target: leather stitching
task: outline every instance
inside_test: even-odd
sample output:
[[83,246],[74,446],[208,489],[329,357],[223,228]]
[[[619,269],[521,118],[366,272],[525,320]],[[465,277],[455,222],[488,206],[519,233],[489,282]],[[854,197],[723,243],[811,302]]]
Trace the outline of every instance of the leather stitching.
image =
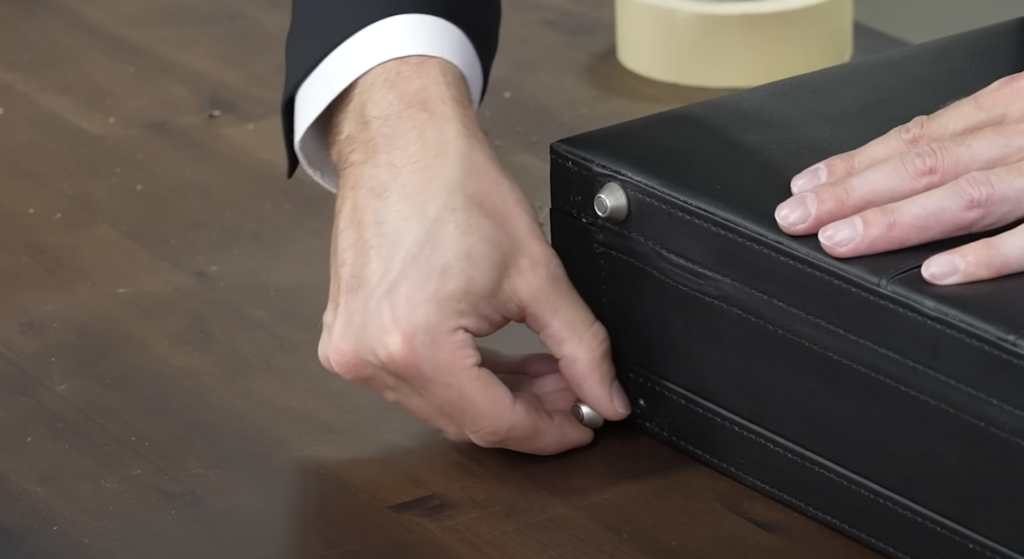
[[839,526],[848,533],[856,536],[876,546],[901,559],[910,559],[908,556],[877,540],[820,511],[785,493],[763,483],[727,464],[714,458],[664,431],[643,420],[637,420],[638,423],[655,432],[671,440],[680,446],[710,462],[733,473],[733,474],[743,478],[749,483],[785,501],[792,503],[813,515]]
[[[942,528],[863,489],[789,452],[774,445],[760,437],[741,428],[661,388],[650,381],[627,371],[623,371],[626,375],[664,395],[725,426],[815,471],[828,477],[857,492],[954,540],[995,559],[1000,559],[998,556]],[[710,460],[738,474],[750,479],[747,475],[703,453],[668,433],[656,427],[649,422],[637,418],[637,421]],[[772,488],[751,479],[756,484],[784,496],[811,511],[892,552],[897,552],[861,533]]]
[[[916,362],[885,349],[829,323],[800,311],[773,297],[695,264],[640,234],[626,230],[621,231],[644,242],[699,269],[757,294],[819,324],[826,326],[888,356],[898,360],[967,393],[1012,413],[1024,416],[1023,411],[957,381],[925,367]],[[769,255],[783,258],[799,267],[846,289],[868,297],[918,321],[932,325],[992,354],[1020,365],[1024,365],[1024,361],[998,352],[960,333],[926,318],[911,313],[877,297],[868,292],[860,292],[847,285],[782,254],[773,253],[758,245],[696,217],[684,213],[667,206],[637,191],[629,191],[634,195],[676,215],[701,224],[741,242]],[[567,210],[570,214],[584,222],[591,221],[573,210]]]
[[880,375],[829,351],[817,345],[776,327],[735,307],[714,299],[676,282],[650,267],[618,252],[604,247],[596,246],[598,252],[606,252],[626,261],[647,271],[659,279],[677,288],[693,294],[703,299],[733,312],[766,328],[793,340],[882,382],[894,387],[928,403],[1022,446],[1024,442],[1010,434],[1001,431],[985,423],[915,391],[884,376]]
[[771,256],[784,258],[797,266],[847,290],[855,293],[865,295],[878,302],[918,321],[927,323],[959,338],[989,353],[1019,365],[1024,365],[1024,360],[1001,353],[965,335],[937,322],[910,312],[874,295],[869,292],[858,291],[852,287],[781,253],[774,253],[756,244],[697,217],[685,214],[639,192],[634,191],[633,194],[674,214],[699,223],[752,247]]
[[[626,189],[632,194],[656,205],[676,215],[703,225],[771,256],[783,258],[800,268],[816,275],[849,291],[864,295],[913,319],[933,326],[965,341],[970,344],[980,348],[989,353],[1018,365],[1024,365],[1024,360],[997,351],[940,323],[926,317],[914,314],[868,292],[859,292],[852,287],[837,280],[794,259],[783,253],[773,253],[765,248],[698,217],[685,214],[635,190]],[[622,173],[595,162],[587,163],[608,173]],[[623,175],[638,183],[643,184],[648,183],[631,176]],[[564,163],[568,163],[566,155],[556,153]],[[573,164],[569,163],[570,170],[579,173]],[[590,178],[587,174],[582,177]]]
[[637,233],[629,231],[622,232],[645,243],[665,254],[683,261],[685,264],[732,285],[737,286],[762,297],[801,316],[869,347],[887,356],[897,360],[935,378],[945,382],[965,392],[1008,411],[1024,416],[1024,412],[967,386],[955,380],[940,374],[918,363],[875,344],[841,328],[798,309],[772,296],[713,271],[698,264]]
[[[1010,361],[1019,365],[1024,365],[1024,361],[996,351],[989,347],[945,326],[921,316],[909,312],[868,292],[855,290],[850,286],[839,281],[784,255],[772,253],[763,247],[744,239],[696,217],[688,215],[667,206],[641,193],[633,191],[633,194],[678,216],[700,223],[769,255],[782,257],[799,267],[857,294],[866,295],[870,298],[884,305],[916,320],[930,324],[994,355]],[[928,371],[933,375],[965,391],[1010,411],[1019,414],[1024,414],[1024,412],[947,377]]]
[[[745,479],[750,483],[773,495],[788,501],[815,515],[840,527],[849,533],[859,537],[902,559],[910,558],[891,547],[796,499],[747,475],[733,467],[707,454],[667,432],[642,419],[636,419],[639,423],[673,441],[677,444],[713,463]],[[606,282],[605,263],[604,259],[599,259],[599,285],[601,296],[601,313],[607,315],[605,292],[606,294]],[[702,413],[707,413],[678,397],[665,391],[651,382],[632,374],[628,371],[624,371],[626,375],[650,386],[655,390]],[[708,415],[713,419],[745,435],[749,434],[717,417]],[[605,250],[595,241],[594,248],[599,254]],[[764,444],[768,443],[754,436],[755,440]],[[599,241],[601,237],[599,232],[594,240]]]

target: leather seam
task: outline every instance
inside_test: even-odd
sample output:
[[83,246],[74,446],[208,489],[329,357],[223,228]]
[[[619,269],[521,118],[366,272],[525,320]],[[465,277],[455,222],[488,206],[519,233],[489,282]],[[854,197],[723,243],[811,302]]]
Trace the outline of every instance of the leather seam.
[[909,312],[869,292],[859,291],[782,253],[775,253],[767,249],[695,216],[685,214],[641,193],[634,190],[633,194],[674,214],[706,226],[752,247],[771,256],[781,257],[789,261],[797,266],[849,291],[859,294],[865,294],[871,299],[897,311],[917,321],[927,323],[959,338],[989,353],[1018,365],[1024,365],[1024,361],[997,351],[965,335],[926,317]]
[[1024,442],[1010,434],[1001,431],[979,420],[962,413],[944,404],[919,393],[893,380],[873,372],[828,350],[774,326],[737,308],[707,296],[676,282],[657,271],[629,257],[608,248],[597,246],[598,252],[606,252],[647,271],[659,279],[679,289],[686,291],[714,304],[736,313],[745,318],[799,343],[884,383],[896,388],[968,422],[985,429],[1020,446],[1024,446]]
[[[819,271],[812,268],[783,252],[773,252],[701,218],[683,213],[633,189],[628,189],[629,192],[674,214],[703,225],[771,256],[785,259],[800,268],[854,293],[860,293],[853,288]],[[933,326],[965,341],[987,352],[1017,365],[1024,365],[1024,360],[1002,353],[944,325],[930,318],[912,313],[893,304],[869,292],[864,292],[869,298],[895,310],[917,321]],[[622,176],[636,182],[654,188],[646,182],[634,176],[613,169],[596,162],[577,156],[573,156],[566,153],[555,152],[556,159],[561,159],[563,163],[567,163],[570,171],[576,172],[570,159],[578,159],[580,163],[584,163],[600,169],[605,172]],[[583,175],[586,179],[591,177]]]
[[[751,483],[777,496],[788,500],[807,511],[839,526],[851,533],[903,559],[910,559],[909,557],[834,518],[817,510],[790,496],[747,475],[735,468],[701,451],[671,434],[664,431],[642,419],[637,419],[638,423],[647,427],[670,439],[694,453],[746,479]],[[601,310],[603,315],[607,315],[606,283],[605,260],[599,256],[599,284],[601,299]],[[633,374],[628,371],[623,371],[626,375],[648,385],[672,399],[679,401],[685,405],[692,405],[656,386],[652,383]],[[595,237],[594,247],[598,256],[606,251],[599,243],[602,235],[599,231]],[[715,420],[720,422],[724,420],[710,416]],[[726,424],[727,426],[740,431],[736,427]],[[614,252],[607,251],[614,255]]]
[[916,261],[911,265],[907,265],[897,268],[883,276],[878,286],[886,290],[895,281],[907,274],[916,270],[918,270],[922,267],[923,261]]
[[[1000,408],[1024,417],[1024,412],[1012,406],[928,368],[914,361],[886,349],[819,318],[804,312],[768,294],[704,267],[676,253],[638,233],[626,230],[621,230],[625,234],[643,242],[666,255],[679,259],[688,265],[716,278],[744,289],[814,322],[845,336],[900,362],[910,366],[924,373],[948,384],[968,394],[981,399]],[[583,221],[585,217],[571,211],[571,215]]]
[[[813,470],[830,478],[855,491],[964,545],[995,559],[1000,559],[998,556],[942,528],[867,491],[789,452],[774,445],[760,437],[741,428],[663,389],[652,382],[626,370],[626,375],[664,395],[766,447]],[[654,426],[649,422],[639,419],[637,421],[697,453],[747,478],[764,488],[784,496],[809,510],[878,545],[892,552],[900,553],[828,516],[775,489],[754,480],[745,474],[703,453],[670,434]]]
[[910,559],[908,556],[889,546],[851,527],[843,522],[828,515],[777,489],[755,479],[734,467],[722,461],[715,458],[644,420],[636,420],[639,424],[669,439],[693,453],[743,478],[748,482],[777,497],[794,504],[812,515],[825,520],[866,541],[902,559]]

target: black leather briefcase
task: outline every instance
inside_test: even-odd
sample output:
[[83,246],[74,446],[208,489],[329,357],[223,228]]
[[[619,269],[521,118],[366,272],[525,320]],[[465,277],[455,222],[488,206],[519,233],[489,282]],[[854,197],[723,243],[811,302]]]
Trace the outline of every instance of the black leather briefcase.
[[919,274],[925,258],[963,242],[964,238],[871,257],[840,261],[825,254],[815,237],[792,238],[779,231],[772,213],[789,195],[789,179],[806,166],[859,146],[918,115],[927,114],[1024,68],[1024,19],[927,43],[574,136],[551,146],[552,241],[578,290],[609,331],[618,373],[635,407],[633,421],[652,436],[888,556],[918,559],[1024,558],[1024,275],[956,287],[930,287]]

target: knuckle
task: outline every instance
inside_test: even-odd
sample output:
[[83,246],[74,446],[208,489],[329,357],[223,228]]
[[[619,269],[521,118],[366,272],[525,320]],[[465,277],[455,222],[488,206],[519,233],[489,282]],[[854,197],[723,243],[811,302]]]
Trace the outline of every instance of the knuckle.
[[833,184],[827,191],[822,192],[823,198],[827,196],[827,203],[829,207],[848,209],[854,208],[858,206],[858,193],[850,179]]
[[1024,72],[1015,74],[1007,78],[1007,82],[1006,86],[1015,98],[1024,93]]
[[911,179],[920,183],[929,183],[941,175],[945,159],[944,148],[938,144],[928,144],[909,151],[902,159],[905,169]]
[[957,180],[954,184],[954,190],[962,208],[970,212],[974,212],[987,209],[994,204],[997,194],[995,185],[986,175],[979,173],[970,173]]
[[472,442],[470,438],[465,431],[453,428],[448,428],[442,427],[437,429],[444,438],[450,441],[458,443],[467,443]]
[[824,169],[824,173],[826,177],[844,176],[854,167],[853,162],[853,153],[845,153],[827,159],[821,162],[821,165]]
[[537,250],[531,252],[519,260],[514,277],[515,285],[525,293],[534,293],[546,291],[553,286],[563,285],[568,279],[568,275],[561,260],[555,254],[548,244]]
[[594,318],[585,329],[581,331],[581,335],[577,337],[572,347],[567,349],[566,354],[574,356],[587,356],[588,359],[595,359],[599,361],[606,361],[610,359],[612,349],[610,336],[606,327],[598,319]]
[[610,353],[611,348],[610,337],[606,327],[599,321],[595,320],[589,333],[588,340],[588,350],[593,355],[603,356]]
[[885,206],[878,209],[872,221],[874,230],[873,235],[879,237],[887,239],[898,239],[902,237],[904,233],[904,222],[899,213],[889,206]]
[[1015,112],[1007,109],[1013,106],[1012,102],[1024,95],[1024,72],[1004,77],[996,81],[977,93],[961,100],[955,104],[972,107],[976,111],[984,114],[990,119],[1001,117],[1003,123],[1007,122]]
[[[1005,125],[1006,126],[1002,130],[998,127],[994,127],[986,130],[987,133],[992,135],[991,138],[998,140],[1005,137],[1010,138],[1024,138],[1024,119],[1019,119]],[[1024,94],[1022,94],[1022,98],[1024,98]]]
[[406,377],[416,374],[419,369],[416,349],[419,336],[415,333],[404,328],[392,328],[378,339],[376,354],[380,362],[385,369],[401,374]]
[[349,330],[339,325],[337,314],[329,309],[323,316],[322,321],[323,325],[317,351],[319,361],[323,367],[347,380],[363,384],[369,377],[372,370],[357,344],[350,336],[344,334]]
[[539,253],[528,259],[528,263],[529,269],[536,271],[536,277],[546,285],[553,281],[557,281],[565,276],[565,271],[562,262],[545,245]]
[[329,370],[331,369],[330,362],[330,340],[329,331],[325,327],[322,331],[317,348],[318,360],[324,368]]
[[994,83],[994,89],[1003,91],[1015,97],[1021,94],[1024,94],[1024,73],[1018,73],[1002,78]]
[[331,358],[327,343],[323,338],[318,347],[318,359],[322,366],[326,369],[331,370]]
[[854,150],[828,159],[822,163],[825,169],[825,176],[832,180],[851,176],[856,174],[860,171],[862,166],[861,162],[862,156],[858,150]]
[[465,432],[468,438],[473,444],[483,448],[501,448],[506,447],[511,438],[508,427],[489,427]]
[[974,258],[964,258],[970,262],[971,269],[975,274],[987,277],[993,277],[1003,275],[1015,269],[1015,262],[1019,256],[1016,252],[1004,250],[1006,245],[997,237],[989,237],[975,242],[974,246],[970,248]]
[[354,348],[345,343],[321,343],[319,354],[321,363],[325,368],[347,380],[358,383],[363,383],[370,377],[370,368],[367,363]]
[[907,149],[915,149],[925,144],[927,140],[931,119],[924,114],[913,119],[909,122],[900,126],[895,129],[895,135],[898,141]]
[[380,393],[384,400],[391,403],[400,405],[402,402],[402,395],[396,390],[392,388],[388,388],[380,391]]

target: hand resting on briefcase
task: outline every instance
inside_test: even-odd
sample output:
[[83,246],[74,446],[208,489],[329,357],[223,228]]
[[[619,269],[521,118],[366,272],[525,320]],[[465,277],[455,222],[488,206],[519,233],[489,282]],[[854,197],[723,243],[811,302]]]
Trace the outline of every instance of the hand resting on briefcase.
[[[651,436],[891,557],[929,559],[1024,557],[1024,279],[1024,232],[1011,227],[1024,213],[1024,138],[1020,122],[1024,103],[1024,21],[1020,19],[577,135],[552,145],[552,241],[575,286],[609,331],[616,370],[634,405],[632,420]],[[605,193],[616,207],[594,207],[597,193]]]

